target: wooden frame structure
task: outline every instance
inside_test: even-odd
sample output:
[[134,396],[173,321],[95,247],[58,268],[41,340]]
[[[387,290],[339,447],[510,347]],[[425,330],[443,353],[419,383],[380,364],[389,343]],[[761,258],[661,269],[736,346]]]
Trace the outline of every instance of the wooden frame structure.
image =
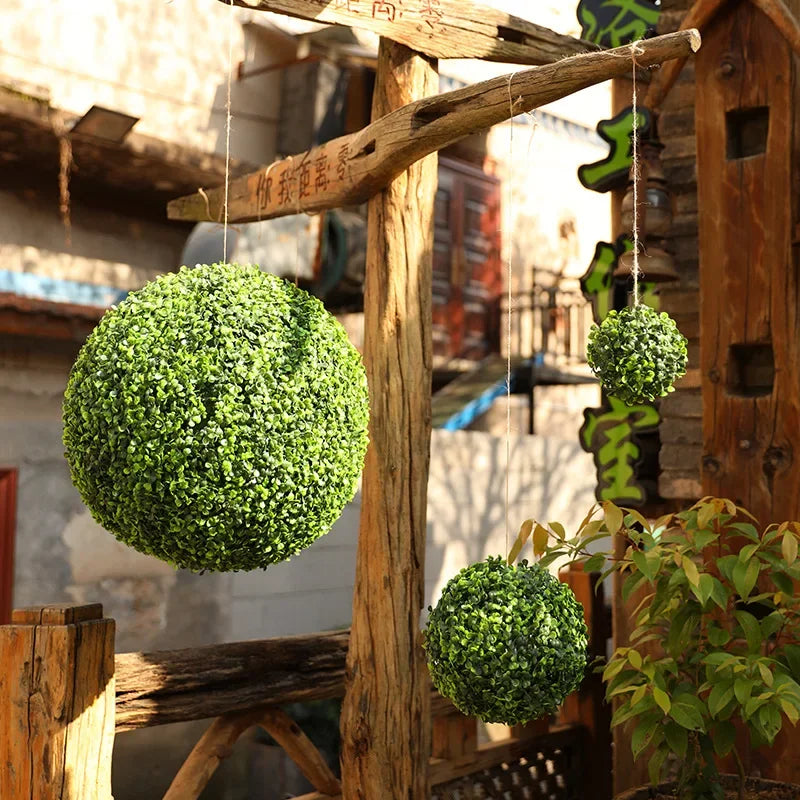
[[[464,0],[319,0],[238,0],[240,5],[371,30],[381,35],[372,123],[362,131],[276,163],[231,183],[226,218],[235,223],[370,201],[365,294],[365,362],[371,393],[370,445],[363,476],[363,499],[352,626],[344,675],[346,691],[342,717],[342,797],[346,800],[427,799],[431,745],[431,695],[420,640],[419,619],[423,604],[427,486],[430,436],[431,334],[431,272],[437,151],[468,135],[605,80],[691,54],[699,48],[699,34],[691,29],[602,53],[593,46]],[[14,624],[0,630],[0,763],[14,765],[0,780],[3,799],[108,800],[114,699],[113,626],[96,607],[43,609],[15,613]],[[214,713],[228,712],[202,740],[179,777],[187,787],[167,795],[172,800],[187,800],[242,730],[255,722],[266,726],[289,752],[303,753],[308,775],[314,774],[321,792],[334,789],[330,778],[283,716],[245,707],[232,712],[220,702]],[[439,95],[436,57],[475,57],[542,66]],[[217,188],[171,202],[168,216],[184,221],[221,220],[225,193]],[[606,724],[596,697],[588,730],[598,737]],[[595,782],[609,764],[595,765]]]

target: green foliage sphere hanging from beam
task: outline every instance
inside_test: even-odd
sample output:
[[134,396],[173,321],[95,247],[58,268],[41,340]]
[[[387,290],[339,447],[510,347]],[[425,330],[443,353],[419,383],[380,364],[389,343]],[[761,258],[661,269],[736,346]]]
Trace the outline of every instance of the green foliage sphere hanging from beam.
[[328,531],[354,493],[366,450],[369,406],[366,378],[361,359],[342,328],[317,299],[284,280],[253,267],[219,264],[163,275],[107,312],[84,346],[72,370],[64,401],[64,444],[74,483],[96,520],[125,544],[179,566],[197,570],[233,571],[260,568],[287,559]]
[[537,564],[528,565],[526,561],[511,566],[501,557],[489,557],[460,571],[445,587],[438,603],[431,611],[425,634],[425,645],[432,682],[442,695],[449,698],[460,711],[488,722],[511,724],[524,723],[556,711],[565,698],[581,684],[587,661],[587,630],[581,606],[570,589]]
[[687,340],[679,331],[674,321],[664,312],[660,313],[645,305],[636,305],[619,311],[611,310],[599,326],[594,324],[589,332],[587,355],[589,365],[609,394],[618,398],[630,406],[654,401],[673,391],[673,383],[685,374],[687,362]]

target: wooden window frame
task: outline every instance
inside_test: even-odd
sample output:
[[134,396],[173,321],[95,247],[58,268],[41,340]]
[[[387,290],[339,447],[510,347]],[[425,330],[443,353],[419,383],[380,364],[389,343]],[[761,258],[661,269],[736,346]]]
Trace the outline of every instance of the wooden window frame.
[[10,623],[12,607],[14,571],[14,554],[16,517],[17,470],[13,469],[0,469],[0,624]]

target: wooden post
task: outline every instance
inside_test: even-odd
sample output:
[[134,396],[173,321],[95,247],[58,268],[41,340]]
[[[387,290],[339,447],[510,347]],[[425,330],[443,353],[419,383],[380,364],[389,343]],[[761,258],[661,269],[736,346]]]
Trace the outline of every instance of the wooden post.
[[[585,750],[585,762],[583,766],[584,797],[596,800],[610,800],[614,794],[612,784],[612,737],[610,728],[611,714],[610,706],[606,704],[604,687],[600,674],[592,673],[585,679],[581,689],[567,698],[562,709],[562,721],[572,723],[580,723],[586,728],[588,741]],[[578,601],[583,605],[585,618],[589,632],[589,658],[606,657],[606,643],[610,633],[602,584],[595,592],[596,573],[586,574],[580,565],[574,565],[569,569],[561,572],[560,579],[572,589]]]
[[114,621],[102,617],[102,606],[96,604],[84,606],[61,605],[15,610],[11,625],[0,627],[0,796],[4,800],[111,800],[111,763],[114,734]]
[[[365,289],[365,360],[371,395],[370,443],[363,476],[363,495],[351,639],[347,662],[347,691],[342,714],[343,797],[347,800],[383,799],[426,800],[430,749],[430,692],[420,633],[420,614],[423,607],[427,488],[431,421],[430,400],[432,374],[431,293],[434,200],[437,186],[437,158],[434,154],[416,163],[370,201]],[[374,119],[439,90],[437,65],[404,46],[381,39],[373,109]]]

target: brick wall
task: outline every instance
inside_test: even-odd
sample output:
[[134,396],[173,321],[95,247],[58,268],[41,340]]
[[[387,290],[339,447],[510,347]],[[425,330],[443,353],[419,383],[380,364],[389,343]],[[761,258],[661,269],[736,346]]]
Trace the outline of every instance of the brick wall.
[[[667,180],[674,199],[675,214],[669,243],[680,275],[680,282],[666,285],[661,291],[662,308],[672,316],[689,342],[689,362],[686,376],[676,386],[676,391],[662,401],[660,408],[663,420],[660,430],[661,445],[659,491],[664,498],[695,499],[701,495],[702,423],[702,403],[700,393],[699,351],[700,345],[698,230],[695,127],[694,122],[694,63],[690,58],[672,90],[663,103],[659,120],[659,133],[664,144],[663,163]],[[691,4],[691,0],[663,0],[659,34],[677,29]]]

